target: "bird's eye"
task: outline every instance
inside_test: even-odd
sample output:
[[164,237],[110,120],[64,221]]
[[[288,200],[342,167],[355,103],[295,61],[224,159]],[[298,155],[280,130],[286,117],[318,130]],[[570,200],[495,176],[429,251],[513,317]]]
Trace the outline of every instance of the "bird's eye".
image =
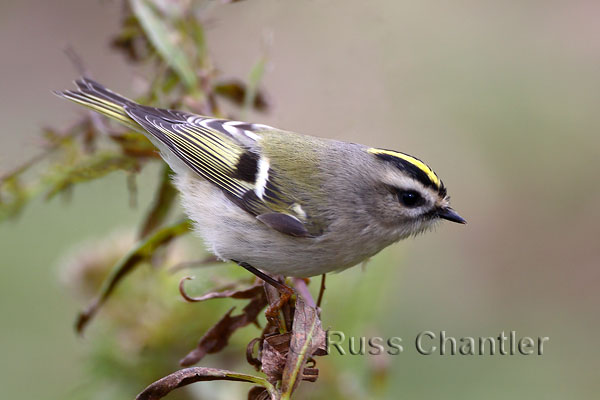
[[424,201],[423,197],[417,192],[413,190],[398,190],[398,198],[401,204],[407,207],[412,208],[422,205]]

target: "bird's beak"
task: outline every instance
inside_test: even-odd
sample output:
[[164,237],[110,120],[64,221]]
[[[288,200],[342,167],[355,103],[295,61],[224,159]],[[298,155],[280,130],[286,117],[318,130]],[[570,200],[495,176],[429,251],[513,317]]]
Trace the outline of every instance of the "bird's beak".
[[463,218],[451,208],[449,207],[444,207],[446,208],[442,208],[438,209],[437,214],[438,217],[446,220],[458,223],[465,224],[468,222]]

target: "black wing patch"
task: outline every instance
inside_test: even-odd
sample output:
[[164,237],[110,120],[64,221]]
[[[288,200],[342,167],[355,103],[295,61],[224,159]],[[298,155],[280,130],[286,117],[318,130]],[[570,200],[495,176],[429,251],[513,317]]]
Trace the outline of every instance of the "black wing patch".
[[234,177],[248,182],[255,183],[257,178],[258,170],[259,155],[255,153],[249,151],[242,154],[239,159],[236,165],[235,170]]

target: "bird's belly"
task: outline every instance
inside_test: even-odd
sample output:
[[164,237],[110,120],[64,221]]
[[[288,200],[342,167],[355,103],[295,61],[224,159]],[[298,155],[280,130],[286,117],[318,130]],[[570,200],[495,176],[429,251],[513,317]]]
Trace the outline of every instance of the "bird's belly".
[[268,227],[247,212],[241,209],[224,195],[222,191],[209,182],[202,180],[191,174],[178,174],[174,181],[182,194],[182,204],[190,218],[194,221],[196,230],[203,239],[209,251],[224,260],[233,260],[242,261],[272,274],[301,277],[307,277],[347,268],[357,264],[381,250],[385,246],[363,240],[359,243],[339,242],[326,235],[316,238],[303,238],[287,236]]

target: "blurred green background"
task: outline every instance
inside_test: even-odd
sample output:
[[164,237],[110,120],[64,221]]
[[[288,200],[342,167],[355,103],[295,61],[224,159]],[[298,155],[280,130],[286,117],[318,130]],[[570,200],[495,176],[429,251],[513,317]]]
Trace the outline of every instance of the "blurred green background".
[[[591,0],[559,1],[311,1],[247,0],[227,5],[215,1],[205,16],[209,51],[224,76],[245,78],[270,39],[268,66],[263,83],[275,107],[269,114],[251,116],[257,122],[309,134],[397,149],[425,159],[440,175],[449,189],[454,207],[470,222],[466,226],[443,224],[435,232],[392,246],[373,259],[364,272],[360,267],[328,277],[323,324],[352,336],[403,337],[404,352],[396,356],[331,356],[320,360],[321,376],[317,384],[302,384],[298,398],[448,398],[465,399],[546,398],[596,398],[600,389],[598,337],[599,329],[600,186],[597,181],[600,155],[600,28],[597,22],[600,3]],[[73,333],[74,316],[85,303],[65,290],[63,260],[66,252],[118,230],[133,229],[151,200],[159,169],[150,167],[139,180],[139,207],[129,207],[125,173],[75,188],[71,201],[35,202],[18,220],[0,225],[0,347],[0,385],[3,399],[69,399],[84,380],[94,380],[88,361],[101,338],[102,311],[83,339]],[[5,1],[0,5],[1,93],[0,170],[8,169],[36,153],[39,131],[45,125],[64,126],[82,111],[52,96],[51,90],[69,87],[76,74],[62,49],[73,45],[98,80],[127,95],[132,93],[131,80],[145,71],[133,70],[106,44],[119,23],[120,2],[63,0],[50,1]],[[515,329],[520,336],[550,336],[543,356],[421,356],[414,350],[414,337],[424,329],[456,336],[493,336]],[[215,303],[189,305],[179,301],[175,278],[161,296],[175,311],[216,321],[226,307]],[[197,398],[244,398],[244,384],[201,384],[192,387]],[[225,355],[202,360],[201,366],[229,366],[257,330],[248,326]],[[203,332],[199,323],[190,327],[168,370],[177,370],[177,361]],[[128,398],[119,390],[106,385],[87,398]],[[193,271],[202,277],[231,272],[231,265]],[[200,240],[189,240],[186,245],[201,249]],[[154,279],[142,271],[137,281]]]

